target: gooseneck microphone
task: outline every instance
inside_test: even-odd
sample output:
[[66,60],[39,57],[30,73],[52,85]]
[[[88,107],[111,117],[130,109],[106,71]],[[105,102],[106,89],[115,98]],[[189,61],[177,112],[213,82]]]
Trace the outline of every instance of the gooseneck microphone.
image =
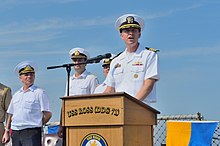
[[111,53],[107,53],[103,55],[99,55],[96,57],[91,58],[86,61],[86,63],[99,63],[102,59],[107,58],[111,58],[112,54],[111,56]]

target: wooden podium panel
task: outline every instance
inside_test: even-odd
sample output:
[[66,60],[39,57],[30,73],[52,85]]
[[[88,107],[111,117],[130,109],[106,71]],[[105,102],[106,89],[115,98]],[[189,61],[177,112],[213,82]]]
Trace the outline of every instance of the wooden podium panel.
[[[155,110],[150,107],[139,101],[134,102],[134,99],[135,98],[131,97],[132,99],[124,97],[124,124],[127,125],[156,125],[157,123],[157,114],[155,114],[155,112],[157,113],[159,112]],[[146,109],[147,107],[147,111]]]
[[123,92],[122,93],[102,94],[85,95],[77,96],[62,97],[62,125],[66,127],[66,146],[94,146],[98,145],[105,146],[153,146],[153,125],[157,125],[157,117],[158,111],[151,107]]
[[83,140],[87,135],[92,133],[102,135],[100,136],[104,137],[108,145],[111,143],[112,146],[123,146],[123,128],[120,126],[103,126],[97,127],[91,126],[93,127],[75,127],[67,128],[67,134],[68,134],[66,138],[67,140],[66,145],[71,146],[81,146],[81,144]]
[[[126,127],[118,126],[105,126],[95,127],[91,126],[93,127],[73,127],[67,128],[67,141],[66,145],[71,146],[81,146],[83,139],[88,135],[92,133],[102,135],[100,136],[104,137],[108,146],[151,146],[154,144],[153,143],[151,135],[151,127],[149,126],[124,126]],[[145,135],[144,137],[139,135]]]
[[73,100],[69,100],[67,99],[63,106],[64,108],[65,106],[64,120],[65,118],[64,125],[67,126],[73,126],[92,125],[119,125],[123,124],[123,117],[124,113],[122,102],[122,98],[118,98],[113,97],[111,98],[107,97],[103,98],[97,97],[93,98],[89,97],[90,98],[76,98]]
[[120,146],[153,146],[153,140],[152,127],[150,126],[124,126],[123,129],[123,145]]

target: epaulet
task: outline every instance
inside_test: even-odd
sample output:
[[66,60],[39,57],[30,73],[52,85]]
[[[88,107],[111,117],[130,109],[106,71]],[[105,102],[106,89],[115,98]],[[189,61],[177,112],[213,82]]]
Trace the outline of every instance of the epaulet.
[[154,48],[145,47],[147,50],[152,51],[156,53],[160,51]]
[[0,90],[0,94],[4,95],[9,89],[8,87],[4,87],[3,90]]

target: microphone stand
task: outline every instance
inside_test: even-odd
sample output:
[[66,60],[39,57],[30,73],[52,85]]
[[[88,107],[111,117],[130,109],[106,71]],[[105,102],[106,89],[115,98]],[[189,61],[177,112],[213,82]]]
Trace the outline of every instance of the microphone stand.
[[69,96],[69,87],[70,81],[69,81],[71,69],[71,67],[77,65],[84,64],[86,63],[80,63],[76,64],[70,63],[72,64],[65,64],[57,66],[53,66],[47,67],[47,69],[51,69],[62,68],[66,68],[67,74],[67,96]]
[[[59,65],[60,66],[51,66],[46,68],[49,69],[53,69],[62,68],[66,68],[67,74],[67,96],[69,96],[69,92],[70,78],[71,67],[76,65],[87,64],[98,63],[101,61],[99,60],[87,60],[86,62],[78,63],[74,64],[74,63]],[[66,146],[66,127],[64,126],[62,127],[63,131],[63,133],[62,131],[63,135],[62,146]],[[61,114],[62,114],[62,110],[61,109]],[[61,115],[61,120],[62,118],[62,117]]]

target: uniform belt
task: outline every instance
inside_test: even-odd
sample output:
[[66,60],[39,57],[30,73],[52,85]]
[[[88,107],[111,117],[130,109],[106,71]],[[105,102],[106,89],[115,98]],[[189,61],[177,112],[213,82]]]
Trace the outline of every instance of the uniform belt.
[[41,127],[36,127],[34,128],[28,128],[20,130],[11,130],[14,131],[21,131],[34,130],[41,130]]

